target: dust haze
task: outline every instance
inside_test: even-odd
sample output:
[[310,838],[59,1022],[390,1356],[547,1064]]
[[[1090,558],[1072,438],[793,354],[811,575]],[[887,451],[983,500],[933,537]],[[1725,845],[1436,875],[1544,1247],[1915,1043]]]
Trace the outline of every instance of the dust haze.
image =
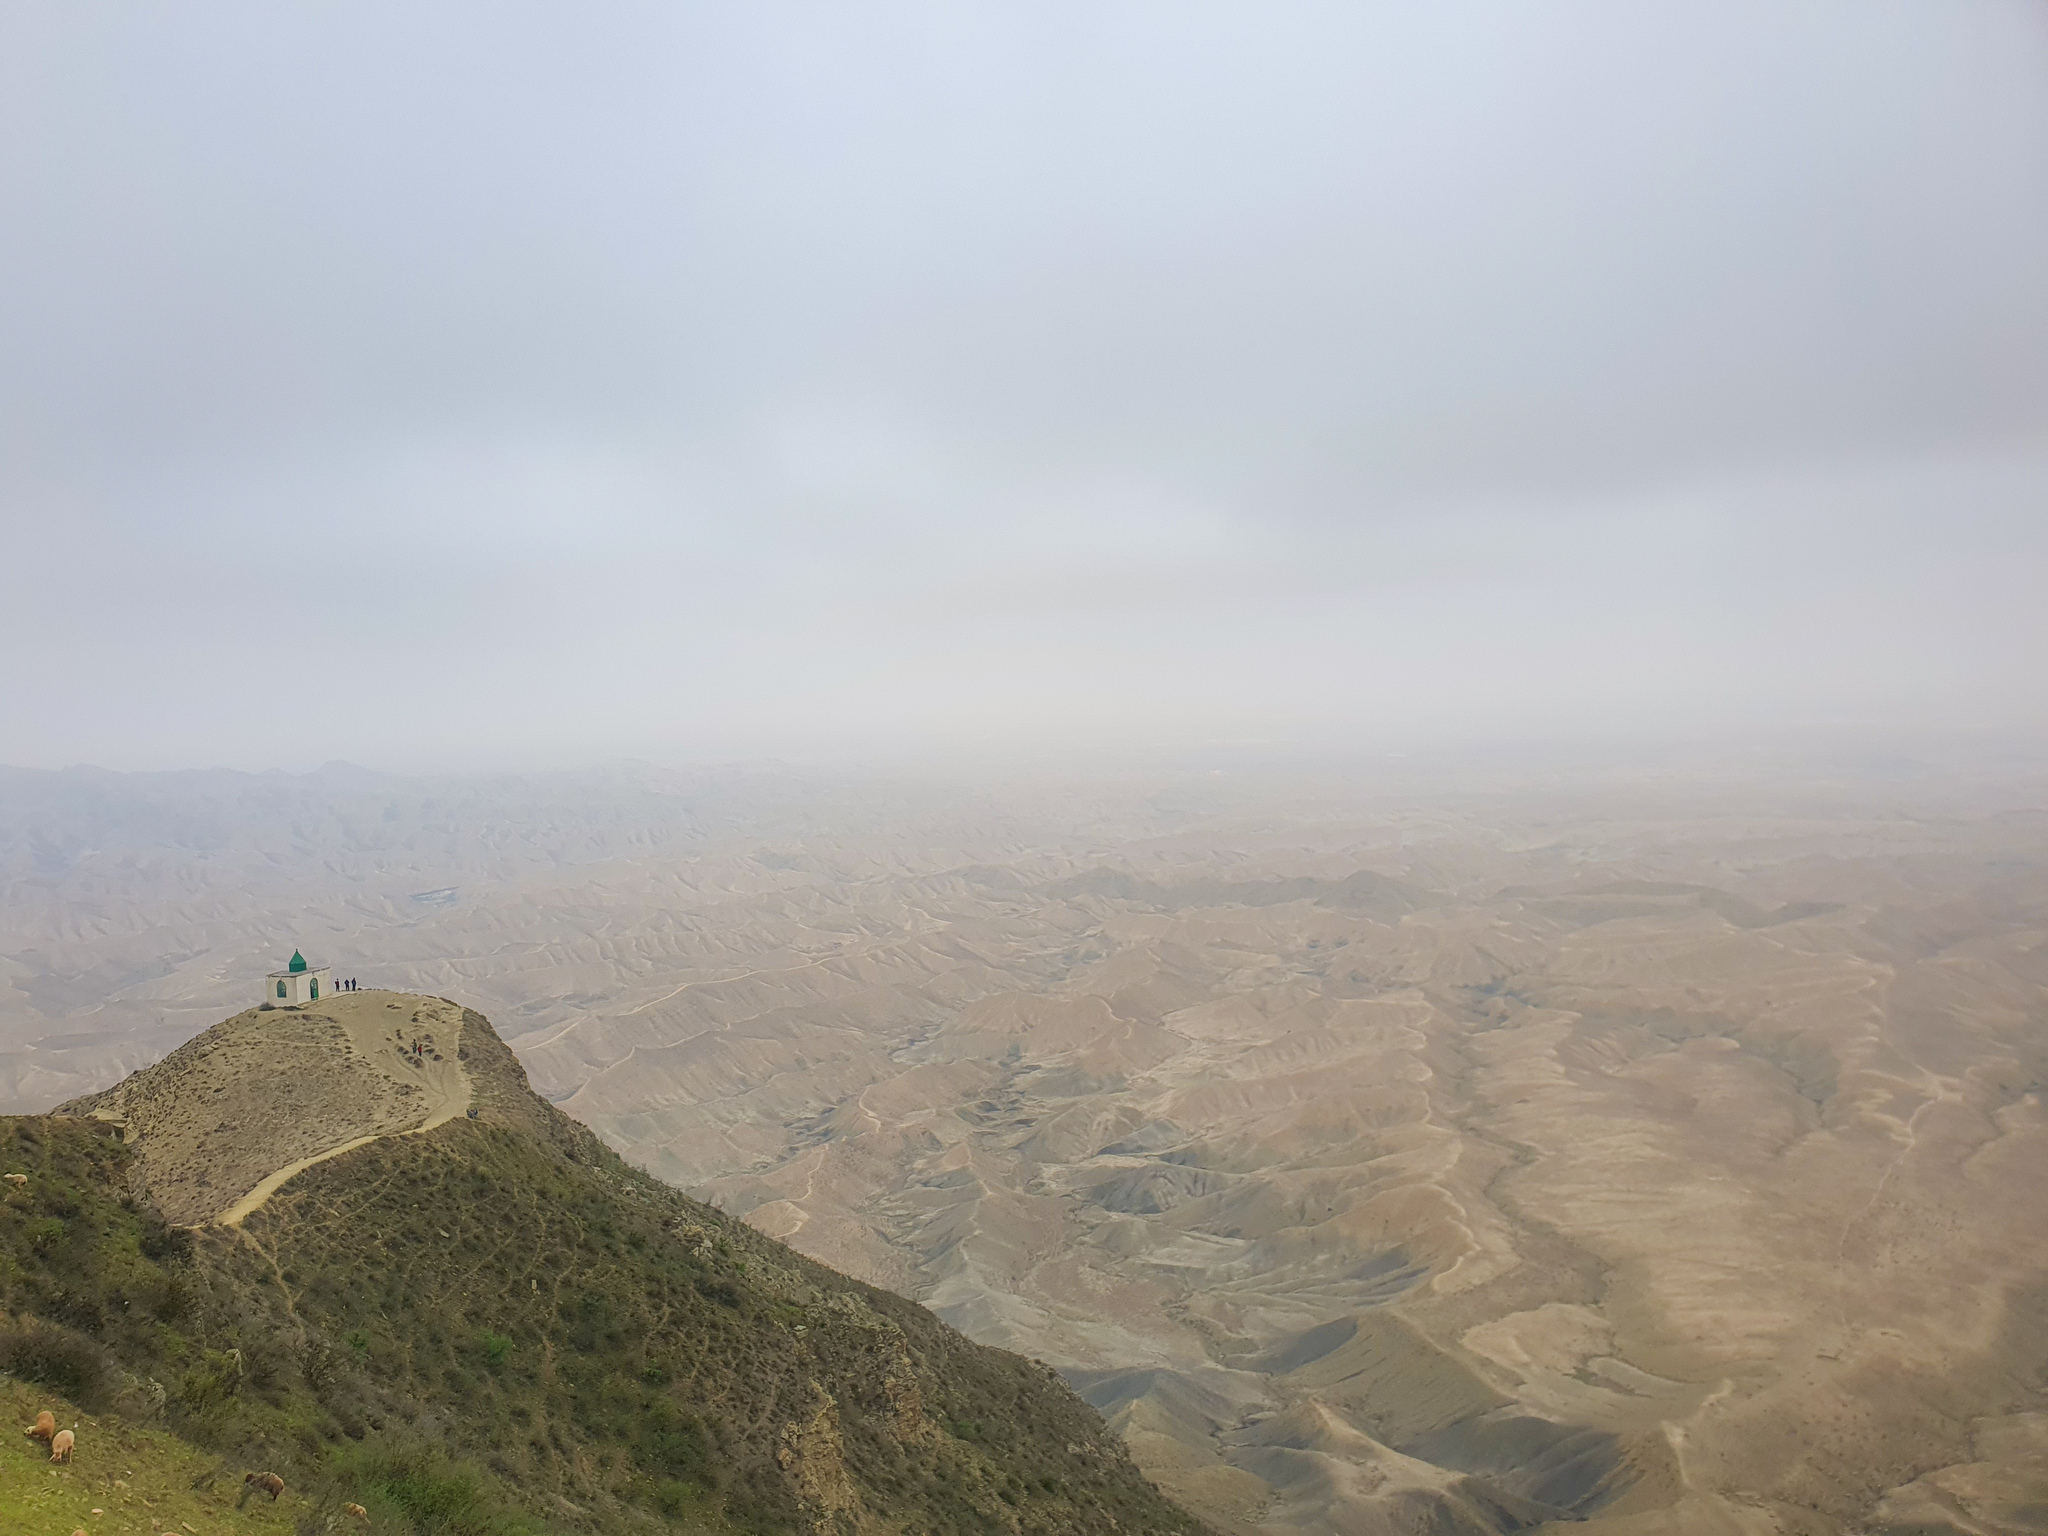
[[[1222,1534],[1492,1536],[1571,1523],[1614,1536],[2039,1536],[2048,1492],[2048,370],[2048,13],[2030,4],[480,6],[9,6],[0,36],[0,1110],[118,1102],[192,1220],[256,1199],[353,1138],[455,1122],[464,1072],[410,1048],[386,988],[485,1013],[542,1092],[632,1161],[813,1257],[1063,1372],[1164,1492]],[[313,1019],[251,1010],[294,948],[375,990]]]
[[[294,947],[369,986],[459,998],[492,1018],[545,1094],[639,1164],[848,1274],[920,1299],[975,1338],[1048,1360],[1110,1419],[1149,1477],[1221,1532],[1495,1531],[1570,1519],[1618,1531],[2025,1531],[2048,1472],[2047,1212],[2037,1174],[2048,1145],[2048,760],[2021,752],[1910,753],[1843,741],[1632,762],[1441,759],[1297,770],[1194,768],[1063,781],[616,767],[561,775],[415,779],[334,764],[312,775],[11,770],[0,776],[0,1095],[25,1110],[102,1090],[251,1002]],[[319,1058],[289,1077],[304,1106],[269,1104],[227,1056],[213,1062],[228,1121],[321,1125]],[[297,1050],[289,1021],[250,1027],[251,1061]],[[209,1144],[190,1114],[159,1162]],[[215,1169],[220,1204],[253,1178]]]

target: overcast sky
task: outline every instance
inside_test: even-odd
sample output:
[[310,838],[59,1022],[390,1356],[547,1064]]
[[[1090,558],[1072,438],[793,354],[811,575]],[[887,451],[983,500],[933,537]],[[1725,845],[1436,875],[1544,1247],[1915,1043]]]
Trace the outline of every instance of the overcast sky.
[[2048,722],[2048,9],[2036,3],[1512,3],[490,6],[6,4],[0,17],[0,763],[305,767],[336,756],[392,769],[939,751],[961,744],[1291,738],[1359,741],[1842,722],[2038,729]]

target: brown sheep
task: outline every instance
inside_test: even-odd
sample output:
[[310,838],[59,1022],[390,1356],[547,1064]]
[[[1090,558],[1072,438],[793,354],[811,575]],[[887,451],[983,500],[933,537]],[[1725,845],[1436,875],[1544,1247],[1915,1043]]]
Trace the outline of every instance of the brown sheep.
[[57,1431],[51,1442],[52,1453],[50,1459],[54,1463],[62,1462],[67,1463],[71,1461],[74,1444],[74,1434],[71,1429]]
[[50,1410],[42,1410],[38,1415],[34,1424],[25,1429],[25,1434],[29,1437],[47,1444],[51,1441],[56,1431],[54,1416]]
[[245,1484],[252,1485],[254,1489],[268,1492],[274,1503],[286,1488],[284,1482],[277,1474],[270,1472],[257,1473],[253,1471],[245,1474]]
[[343,1506],[345,1512],[360,1521],[367,1523],[368,1519],[368,1512],[361,1504],[348,1503]]

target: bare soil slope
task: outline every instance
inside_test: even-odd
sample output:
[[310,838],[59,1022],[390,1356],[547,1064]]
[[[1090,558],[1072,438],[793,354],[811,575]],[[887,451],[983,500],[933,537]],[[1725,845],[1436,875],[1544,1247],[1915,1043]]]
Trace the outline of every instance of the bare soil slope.
[[472,1091],[460,1058],[461,1008],[443,999],[368,990],[289,1009],[251,1009],[215,1025],[164,1059],[105,1092],[69,1102],[57,1111],[115,1122],[135,1149],[135,1186],[175,1224],[238,1223],[289,1177],[307,1166],[376,1137],[433,1128],[468,1109]]

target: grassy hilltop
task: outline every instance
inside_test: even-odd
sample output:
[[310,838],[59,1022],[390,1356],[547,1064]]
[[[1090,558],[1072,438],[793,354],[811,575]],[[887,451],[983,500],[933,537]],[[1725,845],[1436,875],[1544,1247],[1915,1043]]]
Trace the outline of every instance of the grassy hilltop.
[[[134,1195],[148,1147],[127,1146],[114,1126],[77,1114],[0,1120],[0,1170],[28,1173],[26,1185],[0,1185],[0,1368],[118,1424],[165,1429],[237,1487],[244,1470],[276,1470],[291,1487],[300,1530],[362,1529],[338,1513],[345,1501],[369,1507],[373,1532],[490,1536],[520,1532],[1199,1532],[1131,1467],[1118,1438],[1044,1366],[969,1342],[915,1305],[836,1274],[626,1166],[586,1130],[531,1093],[516,1061],[479,1014],[462,1013],[460,1041],[478,1116],[373,1141],[299,1172],[239,1227],[172,1228]],[[98,1469],[109,1431],[81,1429],[77,1469]],[[258,1014],[216,1028],[263,1028]]]

